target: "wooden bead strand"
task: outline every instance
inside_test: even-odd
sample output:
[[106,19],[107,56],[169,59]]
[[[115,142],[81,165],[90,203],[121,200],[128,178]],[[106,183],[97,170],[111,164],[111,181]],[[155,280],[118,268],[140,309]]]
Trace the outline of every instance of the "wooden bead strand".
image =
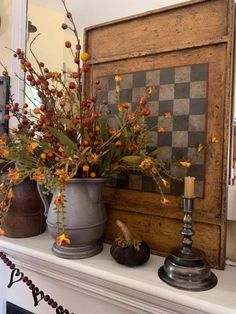
[[0,261],[1,261],[8,267],[12,270],[9,286],[8,284],[9,289],[14,283],[21,281],[26,284],[31,291],[34,299],[34,306],[37,306],[42,299],[45,302],[56,311],[56,314],[73,314],[75,313],[71,313],[66,309],[65,309],[60,305],[53,299],[48,295],[45,295],[43,291],[38,288],[28,277],[23,274],[7,256],[4,252],[0,251]]

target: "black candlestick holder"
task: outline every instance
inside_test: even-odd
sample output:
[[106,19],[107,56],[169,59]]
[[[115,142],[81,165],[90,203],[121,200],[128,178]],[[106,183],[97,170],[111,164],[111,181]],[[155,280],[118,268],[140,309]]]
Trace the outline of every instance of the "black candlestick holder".
[[198,249],[192,248],[192,237],[194,233],[192,229],[192,214],[194,202],[195,197],[189,198],[183,196],[183,206],[184,210],[183,227],[182,233],[183,237],[182,246],[172,249],[170,254],[165,260],[164,265],[158,270],[158,274],[161,279],[168,284],[179,289],[193,291],[203,291],[208,290],[214,287],[217,283],[217,277],[212,273],[209,265],[206,260],[204,252]]

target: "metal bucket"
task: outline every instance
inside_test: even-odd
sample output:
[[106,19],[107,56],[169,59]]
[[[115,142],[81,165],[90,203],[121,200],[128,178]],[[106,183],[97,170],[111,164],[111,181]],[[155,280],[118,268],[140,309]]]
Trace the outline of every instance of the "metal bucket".
[[[106,179],[100,178],[75,178],[69,180],[65,191],[64,192],[66,201],[64,210],[65,212],[65,233],[68,234],[71,244],[59,246],[55,243],[54,244],[52,250],[55,255],[63,258],[72,259],[79,259],[89,257],[100,253],[103,247],[101,242],[99,240],[103,234],[107,218],[104,204],[101,199],[101,194],[103,185]],[[47,222],[49,233],[55,238],[57,234],[57,214],[55,211],[55,207],[54,200],[57,195],[57,191],[54,191],[50,206],[47,199],[43,193],[41,187],[39,190],[44,201],[45,207],[48,207],[48,213]]]
[[44,207],[40,196],[37,189],[36,182],[29,179],[25,179],[22,183],[15,185],[13,189],[15,196],[12,201],[12,204],[10,208],[4,221],[3,226],[5,233],[5,237],[16,238],[24,238],[29,237],[36,236],[44,232],[46,228],[46,218],[44,214]]

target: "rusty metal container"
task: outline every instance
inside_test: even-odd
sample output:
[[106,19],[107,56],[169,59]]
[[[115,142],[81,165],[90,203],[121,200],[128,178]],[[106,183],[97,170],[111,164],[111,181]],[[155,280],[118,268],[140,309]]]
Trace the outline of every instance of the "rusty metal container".
[[5,236],[12,238],[22,238],[36,236],[44,232],[46,228],[46,218],[44,214],[44,207],[40,197],[37,189],[36,182],[29,179],[25,179],[21,184],[15,185],[14,190],[15,197],[14,198],[10,209],[5,219],[3,227],[5,231]]

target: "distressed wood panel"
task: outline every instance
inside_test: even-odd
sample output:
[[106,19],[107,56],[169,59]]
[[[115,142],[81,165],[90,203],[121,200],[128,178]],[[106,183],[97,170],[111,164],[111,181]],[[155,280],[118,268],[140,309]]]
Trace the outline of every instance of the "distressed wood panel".
[[[209,68],[208,87],[207,142],[211,141],[212,136],[216,136],[219,140],[218,144],[210,145],[206,151],[205,190],[204,198],[197,198],[195,203],[194,218],[194,228],[196,232],[193,245],[204,250],[211,265],[217,268],[224,268],[225,256],[225,230],[227,202],[226,197],[227,179],[227,157],[229,133],[229,115],[231,108],[233,32],[234,26],[234,0],[195,0],[183,4],[159,10],[90,28],[86,30],[85,48],[92,56],[93,69],[87,78],[86,85],[86,90],[91,92],[90,83],[98,77],[168,68],[207,63]],[[128,222],[132,230],[149,243],[153,252],[157,254],[167,255],[170,249],[180,243],[181,239],[180,233],[183,214],[180,197],[169,195],[171,202],[168,206],[161,205],[160,196],[155,193],[140,192],[106,187],[104,191],[104,198],[107,204],[109,219],[104,241],[110,242],[115,237],[114,222],[118,218]]]
[[[221,44],[213,47],[207,47],[184,51],[163,54],[158,56],[150,56],[109,63],[100,64],[93,68],[93,79],[100,76],[110,75],[113,73],[120,73],[140,71],[156,68],[169,68],[175,65],[182,66],[190,64],[199,63],[205,62],[209,64],[209,85],[212,87],[208,89],[208,116],[211,119],[207,119],[207,141],[210,142],[212,136],[214,135],[221,139],[219,143],[214,145],[209,146],[206,152],[206,174],[205,199],[197,199],[196,204],[196,211],[204,212],[211,217],[217,217],[221,215],[222,207],[221,199],[222,183],[223,185],[221,169],[223,161],[223,157],[222,152],[223,148],[224,128],[224,121],[222,118],[224,115],[224,106],[221,105],[224,101],[225,61],[226,52],[225,45]],[[173,196],[170,206],[175,206],[179,198]],[[142,202],[141,198],[139,205],[146,201],[146,197]],[[158,197],[160,207],[160,197]]]
[[[105,236],[107,242],[111,243],[116,236],[118,231],[115,226],[115,222],[118,218],[127,223],[131,231],[136,235],[141,237],[150,245],[152,253],[165,256],[167,251],[174,247],[179,246],[182,240],[181,236],[182,224],[180,220],[167,217],[162,217],[149,214],[138,213],[133,216],[133,212],[111,209],[107,212],[109,213],[108,218],[113,228],[107,228]],[[220,260],[219,248],[220,246],[220,240],[219,235],[221,227],[217,225],[212,226],[211,224],[203,223],[193,222],[193,228],[196,233],[193,237],[194,247],[198,248],[206,252],[207,259],[213,267],[218,267]]]
[[90,28],[89,35],[87,38],[88,50],[94,60],[108,60],[115,56],[130,55],[147,52],[151,53],[176,50],[181,48],[190,47],[197,44],[202,45],[223,39],[228,33],[228,23],[227,18],[229,2],[224,0],[212,0],[203,2],[200,1],[172,7],[169,9],[153,11],[146,15],[138,17],[136,16],[127,20],[118,20],[116,23],[106,24],[102,27]]

